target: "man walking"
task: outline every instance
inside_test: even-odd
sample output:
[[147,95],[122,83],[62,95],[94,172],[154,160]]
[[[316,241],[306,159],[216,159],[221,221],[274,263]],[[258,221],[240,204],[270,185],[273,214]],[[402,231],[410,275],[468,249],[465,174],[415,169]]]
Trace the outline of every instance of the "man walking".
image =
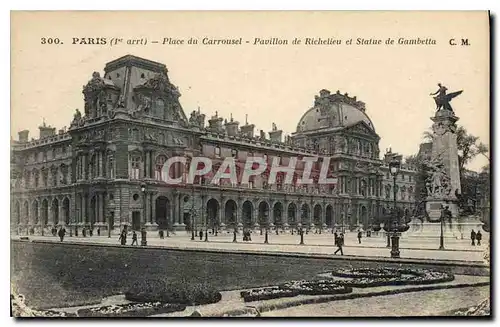
[[134,230],[132,236],[132,241],[131,245],[138,245],[137,236],[136,232]]
[[126,243],[127,233],[125,229],[123,230],[122,231],[120,235],[119,240],[121,244],[122,245],[126,245]]
[[336,230],[334,233],[334,244],[337,245],[338,238],[338,234]]
[[357,236],[359,244],[361,244],[362,232],[360,231],[359,230]]
[[480,246],[481,244],[482,235],[480,231],[479,230],[476,234],[477,245]]
[[60,242],[63,242],[64,237],[66,233],[66,231],[64,227],[61,227],[58,232],[58,235],[60,239]]
[[475,246],[476,233],[475,233],[473,229],[471,232],[471,245],[474,246]]
[[343,248],[342,250],[343,242],[343,234],[341,234],[339,238],[338,236],[336,243],[337,247],[337,249],[334,253],[335,256],[339,250],[342,256],[343,254]]

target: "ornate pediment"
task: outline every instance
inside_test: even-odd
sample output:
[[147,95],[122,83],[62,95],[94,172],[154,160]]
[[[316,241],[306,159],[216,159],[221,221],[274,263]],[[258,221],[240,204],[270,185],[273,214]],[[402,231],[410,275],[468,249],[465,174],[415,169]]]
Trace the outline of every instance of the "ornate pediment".
[[378,135],[363,121],[351,126],[350,126],[346,128],[347,131],[359,134],[376,137]]

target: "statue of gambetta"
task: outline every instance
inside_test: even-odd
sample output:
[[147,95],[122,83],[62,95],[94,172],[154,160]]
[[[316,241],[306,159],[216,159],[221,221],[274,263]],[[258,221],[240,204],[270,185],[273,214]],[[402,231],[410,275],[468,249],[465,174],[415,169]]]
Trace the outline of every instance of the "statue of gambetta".
[[450,104],[451,100],[459,95],[464,91],[462,90],[448,94],[447,93],[448,88],[440,83],[438,83],[438,85],[439,89],[435,92],[430,94],[430,95],[435,97],[434,98],[436,105],[436,110],[438,111],[442,109],[447,110],[453,112],[453,110]]

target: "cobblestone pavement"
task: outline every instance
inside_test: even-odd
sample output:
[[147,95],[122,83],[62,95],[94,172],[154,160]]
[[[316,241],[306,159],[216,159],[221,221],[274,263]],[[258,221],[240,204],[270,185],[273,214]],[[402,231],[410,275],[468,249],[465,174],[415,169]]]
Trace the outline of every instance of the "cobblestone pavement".
[[307,316],[311,317],[326,316],[351,317],[381,316],[385,317],[390,316],[424,316],[437,315],[444,312],[466,307],[476,305],[485,299],[490,297],[489,287],[486,286],[482,287],[473,287],[427,291],[384,296],[380,296],[339,301],[316,304],[305,305],[279,310],[262,313],[262,316],[292,316],[296,317]]
[[[264,236],[254,232],[251,242],[243,242],[241,235],[237,235],[238,243],[232,243],[233,235],[226,233],[216,235],[209,235],[208,242],[202,241],[197,236],[193,242],[190,234],[186,232],[178,232],[162,239],[158,238],[156,233],[149,232],[148,237],[148,245],[155,246],[164,246],[174,248],[205,249],[240,250],[277,252],[284,252],[310,254],[333,254],[336,248],[333,244],[333,234],[312,234],[304,235],[304,245],[299,245],[300,237],[296,235],[282,235],[268,234],[269,244],[264,244]],[[446,250],[437,250],[439,239],[423,239],[419,241],[402,238],[400,244],[401,258],[410,258],[444,260],[475,261],[483,262],[483,254],[486,247],[484,243],[480,246],[473,247],[468,245],[468,240],[449,240],[445,241]],[[390,249],[385,247],[386,239],[381,236],[362,239],[362,245],[358,243],[354,233],[348,233],[346,237],[346,244],[343,255],[350,256],[383,257],[390,257]],[[106,236],[80,237],[66,237],[65,242],[73,241],[112,244],[119,244],[117,235],[112,235],[110,239]],[[30,239],[59,240],[55,236],[30,236]],[[131,244],[131,236],[127,240],[127,244]],[[140,244],[140,233],[137,238]]]

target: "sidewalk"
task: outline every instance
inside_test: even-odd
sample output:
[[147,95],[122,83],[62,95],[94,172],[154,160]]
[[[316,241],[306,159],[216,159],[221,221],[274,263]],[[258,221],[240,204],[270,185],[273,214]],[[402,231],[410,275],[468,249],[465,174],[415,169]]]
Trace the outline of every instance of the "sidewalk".
[[[332,255],[336,248],[332,245],[333,237],[327,234],[317,235],[304,235],[304,245],[299,245],[300,237],[295,235],[268,235],[269,244],[264,244],[264,236],[252,235],[252,242],[241,242],[241,235],[237,235],[237,243],[232,243],[233,235],[209,235],[208,242],[202,241],[197,237],[192,242],[190,234],[183,232],[161,239],[157,237],[147,237],[148,245],[154,246],[183,249],[208,249],[233,250],[259,252],[278,252],[308,254]],[[461,244],[457,244],[452,251],[431,249],[432,243],[424,244],[428,248],[405,248],[405,241],[401,239],[400,258],[415,259],[444,260],[451,260],[467,262],[483,262],[483,252],[487,245],[482,246],[474,251],[468,250],[459,250]],[[351,242],[358,240],[346,239],[344,250],[344,256],[376,257],[390,258],[390,248],[385,248],[385,239],[380,239],[367,242],[361,246],[356,245],[350,246]],[[106,236],[80,237],[66,237],[64,242],[87,242],[97,244],[108,244],[119,245],[118,236],[112,235],[111,239]],[[45,240],[58,241],[58,237],[48,236],[30,236],[29,240]],[[131,244],[130,236],[127,240],[127,245]],[[280,243],[275,243],[278,237]],[[370,243],[374,245],[369,247]]]

